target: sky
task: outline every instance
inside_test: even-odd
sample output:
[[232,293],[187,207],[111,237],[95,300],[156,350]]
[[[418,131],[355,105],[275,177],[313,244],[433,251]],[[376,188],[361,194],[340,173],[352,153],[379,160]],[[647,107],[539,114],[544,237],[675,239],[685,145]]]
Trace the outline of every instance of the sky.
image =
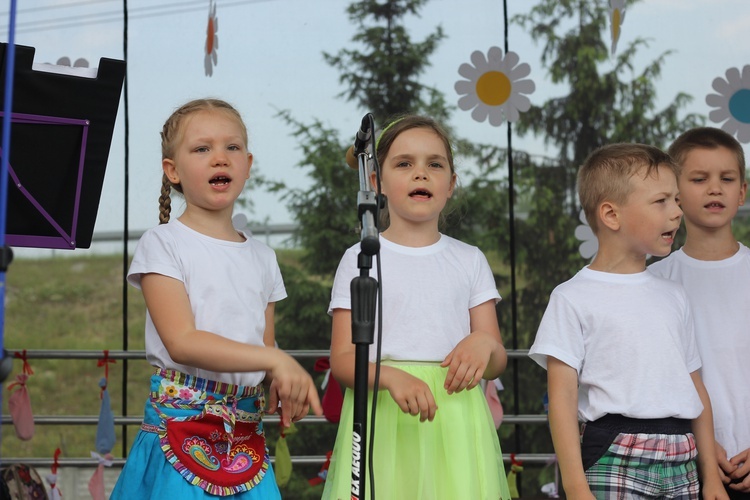
[[[128,0],[128,84],[129,230],[141,231],[158,224],[158,199],[161,182],[160,129],[171,112],[187,100],[208,96],[226,99],[242,113],[250,134],[250,149],[255,157],[254,168],[266,177],[294,187],[306,188],[311,182],[299,166],[301,151],[291,128],[275,115],[281,110],[289,110],[297,120],[307,124],[317,119],[339,131],[342,139],[353,138],[367,110],[340,97],[339,72],[324,62],[322,52],[336,53],[343,48],[357,49],[351,41],[357,28],[345,14],[351,0],[216,0],[218,27],[217,62],[210,77],[205,74],[204,55],[210,0]],[[637,63],[643,65],[669,50],[657,88],[661,107],[670,102],[681,91],[695,98],[685,110],[707,116],[711,109],[704,100],[715,77],[723,77],[727,69],[750,64],[746,33],[750,32],[750,7],[745,0],[646,0],[627,7],[618,49],[636,37],[648,38],[650,47],[639,49]],[[86,59],[95,68],[101,58],[124,59],[122,0],[36,0],[18,3],[15,43],[35,47],[35,63],[54,63],[62,57]],[[503,2],[499,0],[429,0],[419,16],[406,19],[413,40],[420,41],[440,24],[448,37],[439,45],[421,81],[442,91],[452,105],[460,98],[454,89],[460,64],[470,62],[471,53],[504,46]],[[125,110],[121,99],[94,233],[124,230]],[[528,96],[534,105],[566,91],[550,83],[540,60],[542,46],[533,42],[520,26],[509,25],[509,49],[530,65],[536,91]],[[508,129],[474,121],[470,112],[455,110],[450,123],[457,135],[506,147]],[[294,222],[279,195],[253,191],[254,212],[246,214],[252,220],[278,224]],[[555,156],[542,139],[513,137],[513,147],[535,154]],[[528,9],[534,0],[509,0],[509,17]],[[0,41],[8,42],[9,11],[0,12]],[[181,210],[181,202],[176,200],[175,214]]]

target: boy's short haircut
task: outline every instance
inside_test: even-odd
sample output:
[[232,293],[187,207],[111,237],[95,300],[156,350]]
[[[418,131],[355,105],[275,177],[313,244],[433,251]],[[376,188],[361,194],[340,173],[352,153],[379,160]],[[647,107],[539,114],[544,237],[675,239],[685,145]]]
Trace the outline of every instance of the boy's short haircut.
[[736,157],[740,173],[740,177],[744,182],[745,178],[746,167],[744,151],[738,140],[730,134],[719,128],[711,127],[695,127],[679,135],[670,146],[668,152],[681,168],[688,154],[694,149],[700,148],[705,149],[716,149],[720,147],[724,147],[731,151]]
[[645,168],[644,178],[658,171],[658,166],[668,166],[677,176],[679,168],[669,155],[660,149],[653,146],[634,143],[618,143],[602,146],[590,154],[579,170],[577,179],[579,198],[589,225],[595,234],[599,231],[598,224],[597,210],[601,203],[608,201],[620,204],[626,201],[633,188],[630,181],[631,177]]

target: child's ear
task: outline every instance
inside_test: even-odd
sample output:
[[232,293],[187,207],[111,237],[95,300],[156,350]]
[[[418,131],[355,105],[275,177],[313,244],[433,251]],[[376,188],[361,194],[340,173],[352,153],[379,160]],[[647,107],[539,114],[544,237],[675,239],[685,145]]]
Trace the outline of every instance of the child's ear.
[[453,172],[450,188],[448,194],[448,199],[452,198],[453,194],[454,193],[457,181],[457,175]]
[[743,206],[745,203],[748,185],[746,181],[742,183],[740,192],[739,201],[739,206]]
[[370,174],[370,185],[372,186],[373,190],[377,192],[378,191],[377,176],[376,172],[373,170]]
[[179,185],[180,183],[179,176],[176,170],[174,161],[168,158],[162,159],[162,165],[163,171],[169,180],[173,185]]
[[249,179],[254,157],[253,157],[252,153],[248,153],[247,155],[248,165],[247,169],[248,168],[246,176],[246,179]]
[[599,206],[598,215],[600,222],[606,227],[613,231],[619,230],[620,226],[619,213],[617,205],[606,201]]

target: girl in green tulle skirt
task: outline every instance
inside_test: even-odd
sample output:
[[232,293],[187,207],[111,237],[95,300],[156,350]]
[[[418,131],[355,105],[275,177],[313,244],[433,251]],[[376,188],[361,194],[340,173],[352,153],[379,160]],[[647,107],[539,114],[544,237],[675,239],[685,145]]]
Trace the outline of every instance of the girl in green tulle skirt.
[[[496,310],[500,297],[487,259],[479,249],[439,233],[438,221],[448,199],[453,196],[456,182],[451,146],[442,128],[430,118],[408,116],[397,119],[384,129],[375,148],[382,178],[372,175],[372,184],[387,196],[388,226],[379,237],[380,250],[369,273],[378,279],[382,294],[382,315],[377,319],[383,329],[376,328],[376,341],[382,330],[381,367],[374,427],[373,459],[375,496],[381,499],[435,500],[444,499],[498,500],[510,498],[497,433],[483,391],[477,387],[482,379],[495,380],[506,368],[507,355],[501,340]],[[330,364],[333,376],[347,388],[337,437],[324,490],[323,499],[352,499],[352,472],[353,398],[355,347],[352,343],[351,281],[360,275],[360,244],[348,248],[341,261],[335,277],[329,311],[333,318]],[[369,353],[369,388],[373,388],[377,347],[371,346]],[[369,476],[365,491],[359,493],[370,499]],[[367,478],[369,467],[360,468]],[[373,429],[368,413],[368,432]]]

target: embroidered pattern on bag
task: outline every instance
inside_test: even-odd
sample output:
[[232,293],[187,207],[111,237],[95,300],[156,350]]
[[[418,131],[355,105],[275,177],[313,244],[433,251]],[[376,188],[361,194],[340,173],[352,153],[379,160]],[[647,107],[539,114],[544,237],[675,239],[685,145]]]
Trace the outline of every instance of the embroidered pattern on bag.
[[[164,377],[158,390],[151,394],[151,404],[163,422],[160,426],[142,426],[143,430],[157,433],[166,459],[188,482],[214,495],[225,496],[247,491],[260,483],[270,465],[262,424],[263,392],[261,387],[245,387],[210,381],[168,370],[159,370],[158,374]],[[199,414],[183,417],[174,417],[166,414],[165,409],[200,410]],[[245,411],[237,407],[240,402],[252,404],[255,412]]]

